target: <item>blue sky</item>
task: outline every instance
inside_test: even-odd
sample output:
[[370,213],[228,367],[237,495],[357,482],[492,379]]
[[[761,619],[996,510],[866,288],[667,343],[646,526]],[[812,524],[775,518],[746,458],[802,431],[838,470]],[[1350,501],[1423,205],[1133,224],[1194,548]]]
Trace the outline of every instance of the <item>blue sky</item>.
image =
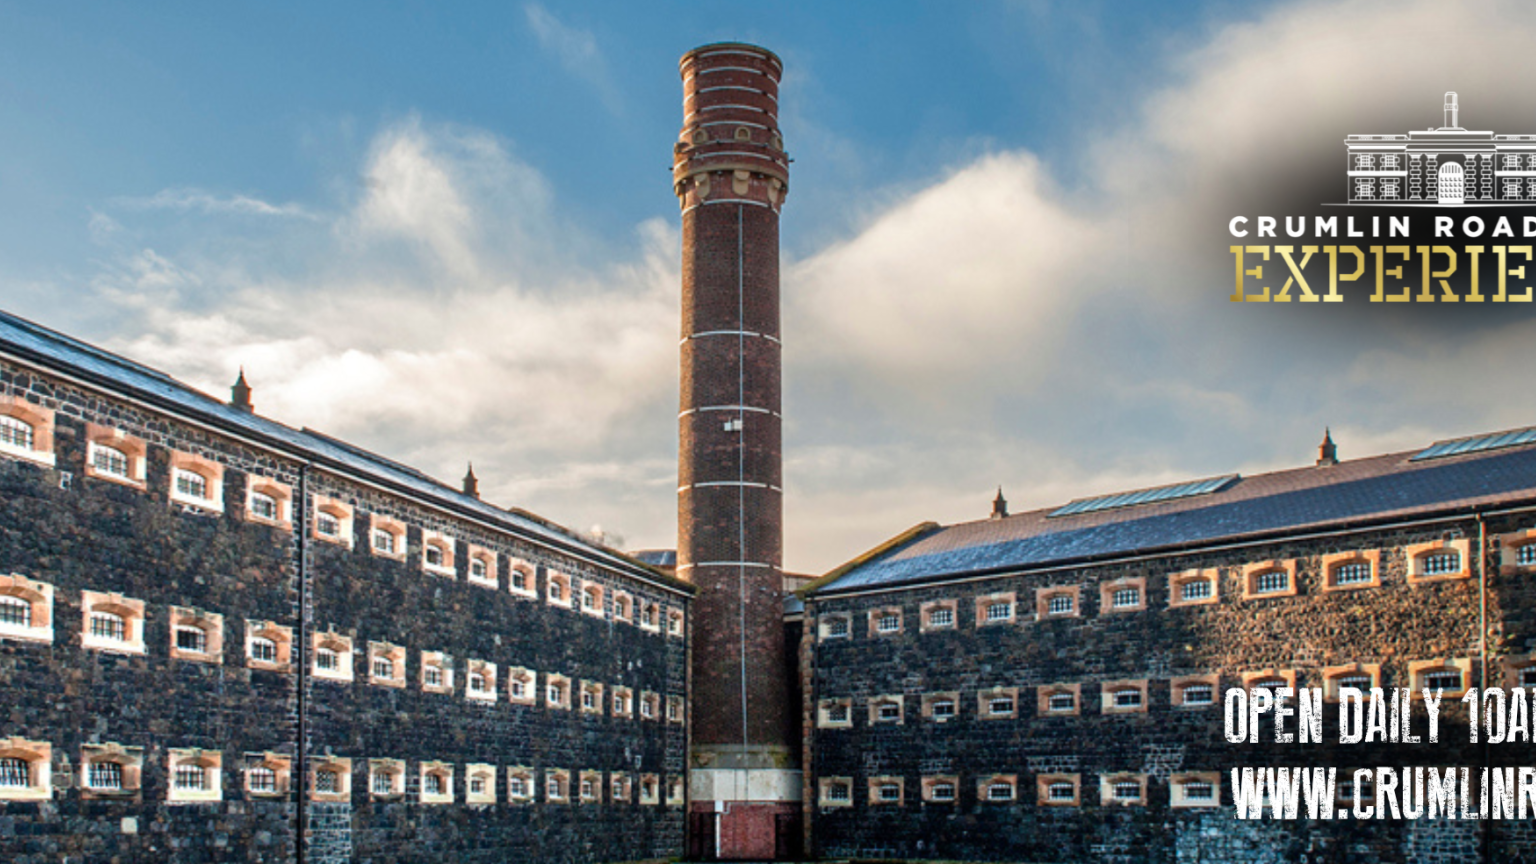
[[1018,508],[1190,477],[1306,464],[1326,423],[1348,457],[1420,445],[1439,436],[1536,423],[1514,392],[1536,353],[1527,309],[1496,317],[1318,314],[1228,304],[1227,217],[1286,209],[1284,191],[1336,167],[1343,133],[1400,130],[1436,120],[1442,91],[1461,91],[1464,117],[1536,130],[1536,100],[1513,82],[1532,80],[1536,16],[1523,4],[1362,1],[1217,3],[616,3],[0,4],[0,306],[152,364],[215,394],[245,365],[263,414],[340,435],[451,480],[473,458],[487,495],[585,530],[598,523],[633,547],[671,545],[674,515],[677,213],[667,167],[681,118],[677,56],[709,40],[756,41],[786,60],[781,119],[794,163],[784,221],[788,566],[820,572],[918,521],[981,518],[1000,483]]

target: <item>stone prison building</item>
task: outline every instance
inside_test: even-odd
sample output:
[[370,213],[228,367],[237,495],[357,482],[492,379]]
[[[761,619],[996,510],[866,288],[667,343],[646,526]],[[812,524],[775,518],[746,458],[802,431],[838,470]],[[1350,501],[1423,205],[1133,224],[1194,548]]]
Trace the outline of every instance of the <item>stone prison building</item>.
[[[673,184],[683,223],[677,549],[623,554],[527,512],[481,500],[472,470],[455,486],[311,429],[296,429],[256,413],[243,372],[227,400],[208,396],[157,371],[5,312],[0,322],[0,861],[18,864],[138,864],[142,862],[571,862],[858,859],[1153,862],[1536,861],[1529,819],[1237,819],[1229,770],[1235,766],[1468,767],[1533,765],[1529,744],[1468,744],[1466,690],[1536,686],[1536,428],[1429,443],[1413,451],[1343,461],[1326,435],[1314,465],[1253,476],[1230,474],[1011,514],[1000,490],[989,518],[953,525],[920,524],[813,581],[784,574],[778,232],[790,165],[777,119],[780,59],[755,45],[706,45],[683,56],[684,124],[673,149]],[[1222,732],[1227,687],[1318,687],[1331,707],[1344,687],[1441,689],[1444,738],[1437,745],[1229,744]],[[1419,732],[1427,714],[1416,697],[1405,711]]]

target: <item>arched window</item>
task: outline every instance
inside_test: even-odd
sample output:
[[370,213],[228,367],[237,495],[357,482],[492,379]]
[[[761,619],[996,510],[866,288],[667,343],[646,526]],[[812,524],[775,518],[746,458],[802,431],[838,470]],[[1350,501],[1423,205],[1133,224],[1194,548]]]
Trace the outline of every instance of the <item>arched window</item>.
[[9,624],[22,627],[32,627],[32,604],[21,598],[11,595],[0,595],[0,624]]
[[28,451],[35,449],[35,429],[31,424],[12,416],[0,415],[0,445]]

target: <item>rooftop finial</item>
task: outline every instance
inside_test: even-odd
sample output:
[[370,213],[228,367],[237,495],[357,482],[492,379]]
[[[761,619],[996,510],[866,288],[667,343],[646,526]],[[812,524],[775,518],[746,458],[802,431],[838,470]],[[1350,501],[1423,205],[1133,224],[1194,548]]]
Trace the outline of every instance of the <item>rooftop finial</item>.
[[244,376],[242,366],[236,381],[231,389],[230,406],[246,412],[253,412],[253,406],[251,400],[252,389],[248,384]]
[[473,470],[472,462],[469,462],[467,472],[463,479],[462,484],[463,493],[478,499],[480,495],[478,487],[478,479]]
[[1319,456],[1316,463],[1319,466],[1327,466],[1338,464],[1337,452],[1337,448],[1331,437],[1331,430],[1325,427],[1325,436],[1319,447]]
[[993,501],[993,509],[991,514],[991,518],[998,519],[1008,516],[1008,511],[1007,502],[1003,495],[1001,487],[999,485],[996,497]]

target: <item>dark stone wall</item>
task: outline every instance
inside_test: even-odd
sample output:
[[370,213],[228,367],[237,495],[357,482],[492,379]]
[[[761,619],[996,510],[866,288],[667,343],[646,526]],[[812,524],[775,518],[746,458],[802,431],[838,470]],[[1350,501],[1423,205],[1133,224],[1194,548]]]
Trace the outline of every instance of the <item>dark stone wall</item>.
[[[806,626],[809,671],[806,719],[812,796],[821,777],[852,777],[852,806],[811,805],[814,841],[823,855],[1020,861],[1440,861],[1505,860],[1531,838],[1523,822],[1235,820],[1229,769],[1246,765],[1363,767],[1531,765],[1536,754],[1529,745],[1468,746],[1465,706],[1448,697],[1441,709],[1440,745],[1277,745],[1266,720],[1261,744],[1227,744],[1220,695],[1247,673],[1274,667],[1297,670],[1299,687],[1323,687],[1322,668],[1356,662],[1381,664],[1383,687],[1410,687],[1408,662],[1443,657],[1472,658],[1472,684],[1479,682],[1480,589],[1475,566],[1469,579],[1409,585],[1404,546],[1456,536],[1477,545],[1478,525],[1466,520],[1225,551],[812,601]],[[1494,535],[1536,525],[1536,514],[1489,520],[1487,605],[1490,627],[1489,686],[1504,685],[1502,657],[1528,655],[1533,650],[1531,575],[1500,573]],[[1381,587],[1324,592],[1320,555],[1365,549],[1381,549]],[[1297,596],[1243,600],[1242,564],[1297,558]],[[1191,771],[1220,772],[1223,808],[1204,811],[1170,807],[1170,775]],[[1169,574],[1196,568],[1220,568],[1220,602],[1169,609]],[[1100,684],[1123,679],[1149,680],[1147,712],[1109,715],[1101,710]],[[1099,776],[1122,772],[1149,775],[1145,806],[1100,805]],[[1174,706],[1169,681],[1175,676],[1220,673],[1217,704],[1202,708]],[[1101,611],[1100,583],[1145,576],[1148,605],[1142,612]],[[1057,807],[1037,804],[1036,777],[1056,772],[1081,774],[1081,806]],[[1078,617],[1036,620],[1035,589],[1074,585],[1081,587]],[[1014,624],[976,627],[974,597],[1003,591],[1016,591],[1020,616]],[[1039,716],[1035,706],[1039,686],[1078,683],[1083,692],[1078,716]],[[1017,719],[979,718],[976,692],[1001,685],[1020,688]],[[957,599],[957,627],[920,633],[921,603]],[[921,695],[959,690],[959,715],[942,723],[921,717]],[[853,728],[818,728],[816,704],[826,698],[851,698]],[[870,724],[866,705],[881,694],[905,694],[902,725]],[[1017,774],[1018,801],[980,801],[976,782],[993,774]],[[921,800],[923,776],[958,775],[959,797],[952,805]],[[870,804],[867,781],[880,775],[904,778],[903,804]],[[904,614],[900,634],[871,634],[868,611],[895,606]],[[845,613],[852,619],[849,639],[818,639],[818,621]],[[1327,704],[1323,741],[1337,742],[1337,707]],[[1415,731],[1425,730],[1422,707],[1414,708]]]
[[[308,472],[308,490],[355,507],[353,549],[300,537],[313,506],[294,509],[295,531],[245,520],[247,472],[300,488],[299,465],[122,400],[105,398],[20,367],[0,363],[0,395],[16,395],[55,412],[55,467],[0,457],[0,574],[19,574],[54,586],[54,636],[51,645],[0,638],[0,735],[51,743],[54,794],[42,802],[0,801],[0,860],[19,862],[277,862],[294,860],[305,768],[295,763],[288,797],[253,800],[244,787],[244,753],[300,754],[300,701],[309,756],[350,757],[353,769],[351,801],[306,803],[309,861],[614,861],[670,856],[682,849],[682,807],[639,804],[640,774],[677,777],[685,771],[686,727],[665,720],[665,697],[687,693],[687,628],[677,636],[616,620],[610,607],[599,617],[547,603],[544,578],[549,567],[583,580],[630,593],[636,602],[687,611],[687,597],[317,470]],[[310,658],[295,645],[295,672],[248,669],[245,619],[269,620],[301,632],[300,601],[307,587],[310,630],[333,630],[354,637],[354,681],[340,684],[296,673]],[[634,719],[589,714],[510,702],[505,671],[512,665],[547,673],[600,682],[634,689]],[[145,654],[121,655],[82,648],[81,591],[114,592],[145,602]],[[84,800],[79,785],[81,746],[109,742],[144,748],[142,791],[128,800]],[[84,475],[87,422],[116,427],[148,444],[147,481],[143,490]],[[540,773],[533,803],[509,803],[505,768],[517,765],[582,771],[603,771],[603,803],[547,803]],[[167,753],[170,748],[202,748],[222,753],[222,802],[167,803]],[[168,501],[171,450],[203,456],[224,466],[224,513],[199,513]],[[174,604],[223,615],[222,665],[171,658],[169,614]],[[368,683],[367,642],[387,641],[407,648],[405,688]],[[376,511],[409,525],[405,562],[370,554],[367,515]],[[407,783],[403,798],[375,802],[367,789],[369,758],[405,759]],[[419,765],[426,760],[454,764],[454,804],[420,804]],[[440,531],[457,540],[455,575],[428,573],[419,564],[422,531]],[[422,650],[447,652],[454,659],[454,693],[423,692],[419,675]],[[497,663],[498,700],[490,704],[465,699],[466,663],[471,658]],[[467,763],[495,764],[497,804],[466,805]],[[467,581],[470,543],[496,551],[499,565],[495,589]],[[537,564],[537,600],[509,592],[509,555]],[[633,780],[632,803],[609,802],[608,778],[621,770]],[[640,719],[641,690],[661,695],[658,719]]]

